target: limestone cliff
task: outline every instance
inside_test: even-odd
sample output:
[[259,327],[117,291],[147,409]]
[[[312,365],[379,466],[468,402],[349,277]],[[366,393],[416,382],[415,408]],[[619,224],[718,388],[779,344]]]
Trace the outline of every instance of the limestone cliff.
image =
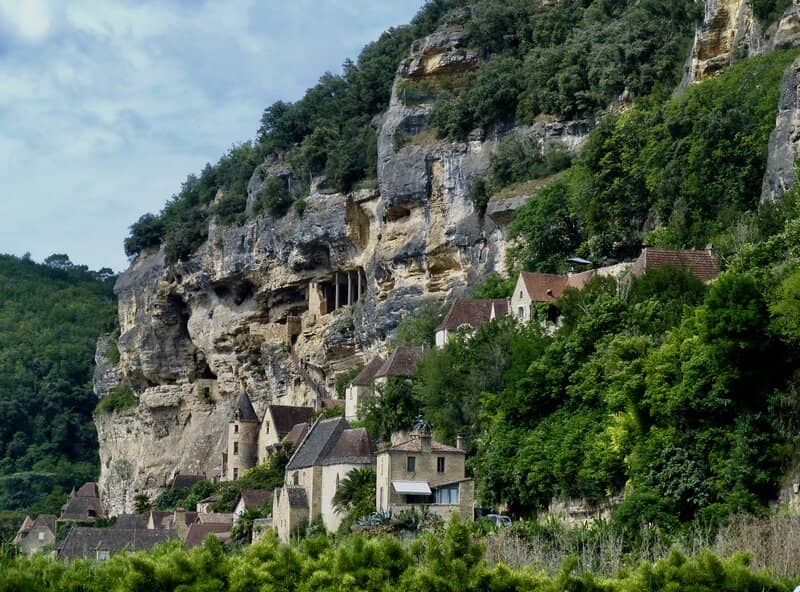
[[[141,255],[118,280],[120,335],[118,342],[120,380],[128,382],[139,396],[139,406],[126,412],[97,416],[101,463],[100,485],[112,514],[131,510],[135,493],[156,494],[176,471],[213,476],[219,473],[227,424],[236,395],[246,389],[260,415],[268,403],[307,404],[330,393],[335,376],[381,351],[400,319],[428,298],[440,302],[465,292],[488,272],[504,269],[504,228],[489,217],[481,217],[467,197],[474,177],[488,173],[489,157],[504,130],[476,130],[466,142],[437,141],[426,132],[430,103],[403,104],[398,90],[403,80],[431,80],[477,66],[477,57],[462,49],[459,26],[451,24],[414,44],[411,56],[400,65],[390,107],[375,125],[379,132],[378,187],[345,194],[332,193],[315,181],[302,216],[293,210],[279,220],[265,214],[237,227],[221,227],[212,222],[208,241],[188,261],[166,266],[162,252]],[[576,149],[589,129],[584,125],[551,123],[513,132],[537,135],[543,146],[556,140]],[[249,183],[250,207],[259,188],[271,176],[292,176],[290,167],[272,158],[257,169]],[[106,347],[97,349],[102,362]]]
[[690,62],[689,77],[691,81],[698,81],[718,73],[737,59],[748,57],[784,48],[793,47],[800,43],[800,7],[797,0],[794,0],[777,21],[769,24],[760,23],[754,15],[751,0],[706,0],[703,20],[697,32]]

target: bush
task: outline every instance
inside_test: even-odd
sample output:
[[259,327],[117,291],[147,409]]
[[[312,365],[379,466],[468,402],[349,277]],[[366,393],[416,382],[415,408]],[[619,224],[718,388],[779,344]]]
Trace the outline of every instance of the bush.
[[138,399],[130,385],[131,384],[123,383],[110,390],[108,394],[99,401],[95,410],[96,414],[109,413],[118,413],[138,406]]
[[292,204],[292,199],[290,195],[287,183],[285,179],[281,177],[270,177],[263,185],[258,194],[255,210],[257,214],[267,212],[271,215],[278,218],[284,216]]

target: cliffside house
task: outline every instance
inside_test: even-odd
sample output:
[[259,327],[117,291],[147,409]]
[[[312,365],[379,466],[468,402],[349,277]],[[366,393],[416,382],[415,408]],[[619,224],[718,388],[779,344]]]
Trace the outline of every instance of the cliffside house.
[[389,378],[396,378],[409,380],[413,378],[416,365],[422,354],[422,348],[416,347],[397,347],[390,355],[387,359],[376,372],[374,378],[374,384],[377,386],[385,385]]
[[595,269],[580,273],[561,275],[527,272],[521,272],[516,283],[510,302],[510,313],[523,323],[528,323],[534,318],[533,303],[549,303],[545,321],[557,324],[560,314],[555,304],[568,286],[581,290],[596,274]]
[[372,396],[374,392],[374,383],[375,375],[385,362],[383,358],[379,356],[375,356],[347,386],[345,393],[345,418],[349,420],[353,420],[357,418],[361,402],[365,396]]
[[167,484],[167,489],[171,490],[184,488],[189,489],[197,483],[206,479],[203,475],[181,474],[177,471]]
[[35,520],[31,520],[27,515],[12,542],[17,548],[21,554],[29,557],[38,552],[46,552],[54,549],[56,538],[56,515],[40,514]]
[[665,266],[671,266],[691,273],[704,283],[708,283],[717,278],[720,273],[720,268],[711,248],[704,250],[678,250],[658,249],[647,247],[642,250],[639,257],[634,263],[629,274],[634,277],[638,277],[649,271]]
[[247,393],[243,392],[238,398],[228,425],[226,450],[223,454],[223,474],[228,481],[236,481],[248,470],[268,460],[270,456],[282,448],[291,449],[302,436],[314,411],[311,407],[302,407],[278,405],[271,405],[266,409],[263,420],[260,420]]
[[121,551],[135,551],[148,550],[155,546],[177,537],[173,531],[113,528],[72,527],[63,541],[57,545],[57,559],[72,560],[81,559],[101,561],[109,559],[111,555]]
[[272,494],[270,491],[257,489],[244,489],[239,492],[236,500],[234,510],[234,521],[238,520],[246,511],[257,510],[263,506]]
[[273,525],[281,541],[287,542],[302,524],[320,517],[326,528],[331,531],[338,529],[342,517],[334,512],[332,500],[340,481],[354,468],[375,467],[374,447],[365,428],[352,429],[344,418],[324,419],[320,417],[315,421],[287,464],[284,487],[276,488],[273,494]]
[[84,522],[93,522],[98,518],[102,518],[106,517],[106,513],[102,504],[97,483],[91,482],[87,482],[76,491],[73,489],[66,503],[62,506],[60,515],[58,521],[69,522],[67,521]]
[[411,435],[409,440],[379,451],[377,455],[376,488],[376,505],[379,510],[395,513],[408,508],[424,508],[446,519],[453,512],[458,512],[464,520],[472,520],[474,508],[474,480],[465,476],[465,454],[460,436],[456,448],[433,440],[428,426],[423,426]]
[[268,405],[261,423],[258,438],[258,464],[264,464],[276,452],[282,448],[283,441],[295,425],[308,423],[312,416],[314,411],[312,407],[299,407],[280,405]]
[[462,299],[454,302],[441,324],[436,330],[435,337],[436,348],[442,348],[456,332],[460,330],[471,333],[481,326],[499,317],[507,315],[509,310],[509,301],[505,299]]

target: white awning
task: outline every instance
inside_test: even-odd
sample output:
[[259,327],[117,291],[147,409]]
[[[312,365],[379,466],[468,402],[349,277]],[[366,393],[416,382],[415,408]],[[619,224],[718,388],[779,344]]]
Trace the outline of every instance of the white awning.
[[392,482],[393,487],[398,494],[409,495],[431,495],[431,490],[427,482],[423,481],[415,481],[397,480]]

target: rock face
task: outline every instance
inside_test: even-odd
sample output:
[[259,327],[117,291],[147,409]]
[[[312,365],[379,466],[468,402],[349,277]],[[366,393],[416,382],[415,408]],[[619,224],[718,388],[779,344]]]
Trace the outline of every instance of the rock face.
[[[142,254],[117,282],[120,324],[118,380],[130,384],[140,401],[134,410],[97,416],[101,463],[100,484],[111,514],[131,511],[136,493],[155,496],[176,471],[213,477],[220,475],[227,428],[233,404],[242,390],[247,390],[260,416],[268,403],[310,405],[320,396],[329,396],[336,375],[385,350],[385,343],[402,317],[430,298],[440,303],[461,294],[492,271],[504,269],[504,227],[477,212],[468,197],[475,176],[487,174],[490,155],[503,131],[477,131],[465,142],[425,141],[430,102],[406,107],[397,95],[402,81],[429,81],[477,66],[477,57],[461,47],[461,31],[453,24],[416,43],[411,56],[400,65],[390,108],[379,120],[378,187],[341,195],[324,189],[324,183],[315,181],[302,216],[292,211],[278,221],[267,214],[238,227],[210,226],[208,242],[187,261],[167,266],[162,252]],[[586,133],[585,127],[552,123],[514,133],[538,133],[543,146],[557,140],[575,148]],[[263,182],[275,176],[291,179],[291,168],[273,158],[256,169],[248,187],[248,208],[252,209]]]
[[736,60],[742,58],[800,45],[800,9],[797,0],[794,0],[777,22],[768,24],[760,23],[754,15],[751,0],[706,0],[704,18],[697,32],[690,65],[689,77],[691,81],[699,81],[719,73]]
[[795,164],[800,154],[800,60],[796,60],[785,73],[782,85],[775,130],[770,135],[767,169],[764,178],[761,197],[762,201],[773,202],[779,199],[787,189],[793,185],[796,180]]

